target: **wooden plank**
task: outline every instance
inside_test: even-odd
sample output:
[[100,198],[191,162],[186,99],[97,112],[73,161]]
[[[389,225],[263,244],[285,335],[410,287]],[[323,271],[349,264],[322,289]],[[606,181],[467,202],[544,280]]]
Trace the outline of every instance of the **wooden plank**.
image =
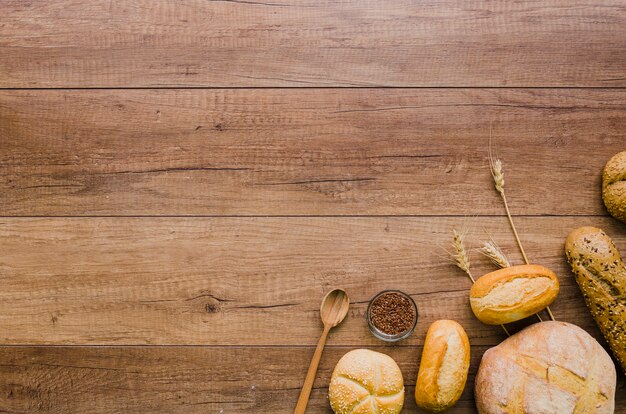
[[357,89],[287,90],[0,91],[0,214],[7,216],[34,215],[476,215],[504,213],[487,169],[488,137],[491,124],[497,153],[504,159],[508,197],[515,214],[594,215],[606,214],[600,199],[600,174],[604,164],[614,153],[624,150],[626,122],[626,90],[613,90]]
[[[100,413],[122,412],[143,413],[164,412],[171,413],[219,413],[242,412],[283,413],[293,409],[313,350],[309,348],[273,347],[248,348],[164,347],[0,347],[0,411],[10,413],[75,413],[79,412]],[[414,387],[422,347],[376,347],[372,349],[391,355],[398,363],[403,373],[406,389],[405,412],[415,412]],[[309,413],[331,413],[327,398],[327,387],[334,365],[349,348],[328,347],[323,356],[309,404]],[[463,395],[451,413],[463,413],[474,412],[473,387],[475,373],[486,347],[473,346],[470,376]],[[620,373],[616,398],[616,413],[626,413],[626,396],[624,378]]]
[[[0,347],[0,411],[12,413],[30,413],[43,412],[66,413],[86,412],[93,413],[127,412],[140,413],[164,412],[173,413],[210,413],[251,412],[274,413],[291,411],[296,402],[312,352],[310,348],[276,348],[134,347],[129,348],[57,347]],[[309,412],[331,412],[327,398],[327,387],[334,365],[349,348],[337,348],[329,347],[323,356],[309,404]],[[415,412],[413,393],[421,348],[390,347],[375,349],[393,356],[403,371],[407,388],[406,408]],[[473,410],[472,387],[468,386],[455,412],[467,412]],[[476,370],[484,347],[475,347],[472,360],[472,371]]]
[[224,1],[176,0],[77,1],[31,2],[4,0],[0,40],[0,87],[30,87],[285,86],[626,86],[626,5],[621,0],[552,0],[540,2],[526,1],[409,1],[348,0],[340,2],[321,0]]
[[[500,328],[478,323],[468,305],[469,279],[445,260],[444,249],[449,244],[451,228],[468,228],[471,247],[478,247],[478,239],[492,235],[516,263],[521,262],[505,218],[420,218],[34,218],[0,219],[0,272],[2,283],[0,294],[0,343],[5,344],[132,344],[263,345],[315,345],[320,330],[319,301],[330,288],[345,287],[353,303],[347,320],[331,334],[329,345],[370,346],[378,343],[368,331],[364,317],[367,301],[380,290],[394,288],[410,293],[418,303],[420,318],[417,331],[405,344],[420,345],[428,325],[436,319],[451,318],[463,323],[475,345],[494,345],[504,337]],[[563,243],[570,230],[581,225],[599,225],[614,237],[618,247],[626,253],[626,235],[613,219],[593,217],[518,218],[517,223],[530,259],[553,269],[559,276],[563,289],[552,309],[558,319],[578,324],[599,338],[598,333],[564,259]],[[486,260],[473,253],[474,271],[477,276],[493,269]],[[280,327],[280,334],[268,334]]]

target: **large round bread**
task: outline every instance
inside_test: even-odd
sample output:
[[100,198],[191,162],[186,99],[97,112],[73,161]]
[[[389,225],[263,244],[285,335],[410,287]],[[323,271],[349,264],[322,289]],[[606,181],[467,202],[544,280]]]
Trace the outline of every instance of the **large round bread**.
[[568,414],[613,413],[616,384],[616,372],[615,367],[609,355],[595,339],[582,329],[569,323],[549,321],[535,324],[510,337],[497,346],[486,351],[481,362],[476,378],[475,389],[476,402],[479,413],[543,413]]
[[602,197],[605,205],[608,211],[613,217],[626,223],[626,151],[622,151],[611,158],[607,163],[604,169],[602,179]]
[[358,349],[349,352],[342,357],[334,369],[329,386],[329,398],[332,409],[337,414],[397,414],[402,410],[404,399],[404,387],[402,374],[396,362],[390,357],[384,354],[364,349]]

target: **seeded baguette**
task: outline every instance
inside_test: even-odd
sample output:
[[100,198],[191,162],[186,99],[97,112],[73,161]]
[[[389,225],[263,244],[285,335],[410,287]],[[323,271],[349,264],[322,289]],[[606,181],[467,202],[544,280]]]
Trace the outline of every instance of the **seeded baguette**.
[[621,365],[622,369],[626,374],[626,268],[619,253],[610,238],[601,229],[593,227],[581,227],[571,232],[566,241],[566,255],[588,308],[608,343],[613,353]]
[[621,221],[626,223],[626,150],[612,157],[607,163],[603,171],[602,184],[602,197],[605,205],[608,211],[612,216]]
[[465,331],[461,325],[455,321],[449,320],[438,320],[429,327],[426,337],[415,388],[415,397],[417,406],[429,412],[438,413],[446,410],[454,406],[462,394],[467,378],[470,361],[470,347],[469,340]]
[[559,290],[559,283],[556,274],[549,269],[539,265],[519,265],[505,268],[487,274],[479,278],[472,286],[470,290],[470,303],[473,313],[481,322],[491,325],[499,325],[517,321],[537,313],[552,303],[558,294]]

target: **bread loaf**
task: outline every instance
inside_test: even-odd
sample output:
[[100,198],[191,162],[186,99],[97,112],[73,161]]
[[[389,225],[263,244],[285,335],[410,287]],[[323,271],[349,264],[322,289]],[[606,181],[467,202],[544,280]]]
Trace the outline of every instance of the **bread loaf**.
[[602,184],[602,197],[605,205],[608,211],[612,216],[621,221],[626,222],[626,150],[612,157],[607,163],[603,171]]
[[435,322],[429,327],[425,341],[416,383],[415,396],[417,406],[429,412],[438,413],[451,408],[459,399],[464,389],[468,373],[470,358],[470,344],[466,333],[462,326],[453,320],[440,320]]
[[504,324],[520,320],[540,311],[554,301],[559,291],[559,282],[554,272],[542,266],[536,265],[520,265],[505,268],[489,273],[477,279],[470,291],[470,304],[473,312],[478,319],[484,323],[492,325]]
[[402,409],[404,401],[404,390],[403,379],[400,369],[392,358],[384,354],[364,349],[358,349],[349,352],[342,357],[334,369],[329,386],[329,398],[332,409],[337,414],[375,414],[379,413],[392,414],[399,413]]
[[597,413],[613,413],[615,403],[616,377],[615,367],[609,355],[596,340],[582,329],[572,324],[548,321],[534,324],[505,340],[501,344],[486,351],[483,357],[476,377],[475,388],[476,403],[479,413],[487,414],[524,413],[586,414]]
[[571,232],[566,241],[566,254],[586,303],[615,356],[621,364],[622,369],[626,374],[626,268],[619,253],[610,238],[600,229],[593,227],[581,227]]

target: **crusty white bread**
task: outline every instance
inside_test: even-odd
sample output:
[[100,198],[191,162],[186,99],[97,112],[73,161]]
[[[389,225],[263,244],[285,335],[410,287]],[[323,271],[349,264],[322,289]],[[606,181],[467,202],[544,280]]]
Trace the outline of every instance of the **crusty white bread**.
[[396,362],[390,357],[384,354],[365,349],[359,349],[348,352],[340,359],[333,372],[329,387],[329,398],[332,409],[337,414],[395,414],[401,412],[404,401],[404,386],[402,374]]
[[476,403],[479,413],[488,414],[523,413],[571,413],[575,414],[604,413],[613,413],[616,384],[616,372],[615,367],[609,355],[595,339],[582,329],[569,323],[548,321],[534,324],[505,340],[501,344],[486,351],[483,357],[476,377],[475,388]]
[[619,253],[609,236],[600,229],[593,227],[582,227],[572,231],[566,241],[566,255],[574,273],[577,282],[587,305],[616,358],[620,362],[622,369],[626,374],[626,268]]
[[479,278],[472,286],[470,290],[470,303],[473,313],[481,322],[491,325],[498,325],[518,321],[542,310],[554,301],[559,291],[559,282],[557,276],[551,270],[539,265],[519,265],[505,268],[489,273]]
[[626,151],[622,151],[611,158],[607,163],[603,171],[602,182],[602,197],[607,210],[613,217],[626,223]]
[[465,331],[461,325],[455,321],[449,320],[438,320],[429,327],[425,341],[416,383],[415,396],[417,406],[429,412],[438,413],[451,408],[459,399],[464,389],[468,374],[470,358],[470,347],[469,340]]

